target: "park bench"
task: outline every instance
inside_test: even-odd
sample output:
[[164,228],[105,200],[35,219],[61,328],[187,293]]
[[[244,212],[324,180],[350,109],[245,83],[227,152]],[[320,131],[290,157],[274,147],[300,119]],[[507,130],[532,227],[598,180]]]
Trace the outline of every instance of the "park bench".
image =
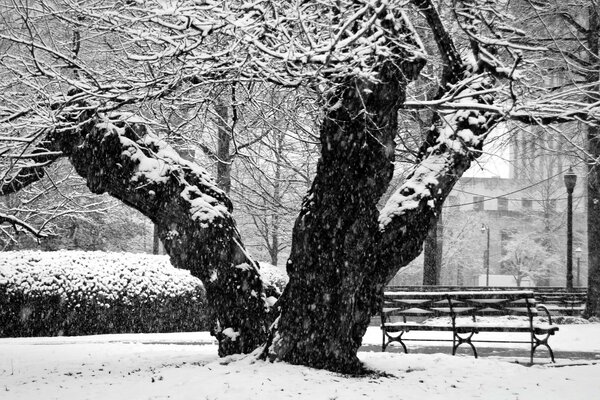
[[[478,355],[474,342],[521,343],[530,343],[530,359],[532,364],[535,351],[540,346],[547,347],[551,359],[554,363],[554,354],[548,343],[549,337],[557,332],[559,327],[552,325],[552,318],[545,306],[537,303],[533,291],[520,291],[516,290],[504,291],[487,290],[483,291],[461,291],[435,292],[415,291],[411,292],[393,291],[388,288],[384,292],[381,313],[381,327],[383,335],[382,352],[390,343],[398,342],[407,354],[406,341],[452,341],[452,355],[455,355],[459,346],[466,344],[470,346],[476,359]],[[480,340],[474,335],[483,332],[497,332],[528,333],[527,340]],[[440,340],[414,337],[406,338],[405,334],[412,331],[443,331],[452,332],[452,338]],[[521,319],[496,318],[510,315],[524,316]],[[548,320],[542,323],[537,317],[542,315]]]
[[581,316],[584,312],[587,299],[587,287],[578,287],[568,290],[564,287],[552,286],[545,286],[525,288],[498,286],[483,287],[479,286],[388,286],[385,290],[392,291],[400,291],[404,292],[421,291],[429,292],[438,291],[446,292],[453,291],[483,291],[532,290],[537,302],[545,305],[552,316]]
[[571,291],[568,291],[563,288],[545,288],[541,287],[535,289],[534,293],[538,302],[544,304],[553,316],[581,316],[585,310],[587,298],[587,293],[586,288],[575,288]]

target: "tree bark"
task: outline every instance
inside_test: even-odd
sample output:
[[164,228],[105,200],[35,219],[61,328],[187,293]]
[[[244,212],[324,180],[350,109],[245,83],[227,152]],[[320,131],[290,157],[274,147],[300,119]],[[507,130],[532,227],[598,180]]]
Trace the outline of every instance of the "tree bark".
[[442,215],[440,214],[437,224],[431,227],[424,244],[424,254],[423,277],[423,285],[440,285],[441,267],[443,244],[443,234]]
[[[588,125],[587,130],[587,145],[590,158],[588,162],[587,217],[588,239],[588,292],[585,316],[590,317],[595,316],[600,318],[600,245],[600,190],[600,166],[598,162],[600,158],[600,128],[596,125]],[[590,69],[587,79],[590,84],[598,82],[600,67],[599,59],[600,55],[599,48],[600,20],[597,8],[591,4],[588,9],[588,17],[589,21],[587,39],[587,49],[589,53]],[[598,92],[600,88],[596,85],[594,90],[589,89],[592,94],[588,95],[587,102],[592,103],[598,102]]]
[[390,71],[380,84],[375,84],[352,80],[344,84],[330,100],[330,108],[320,130],[322,152],[315,179],[294,226],[291,253],[287,265],[289,281],[280,300],[281,314],[278,323],[278,340],[274,344],[274,351],[283,361],[355,374],[361,367],[356,354],[383,284],[383,279],[369,276],[371,272],[376,273],[376,238],[380,235],[376,204],[387,187],[393,172],[394,137],[396,133],[398,108],[404,99],[406,81]]
[[[401,267],[405,266],[419,254],[428,231],[437,221],[443,201],[459,178],[480,153],[485,135],[492,128],[497,117],[474,110],[458,113],[431,128],[419,154],[418,164],[406,181],[392,196],[380,214],[376,206],[392,178],[398,108],[404,101],[407,83],[417,75],[422,65],[413,59],[409,62],[396,59],[383,63],[376,83],[356,79],[341,82],[332,96],[320,130],[321,154],[315,178],[294,226],[291,253],[287,265],[289,281],[280,300],[281,313],[276,326],[277,332],[269,349],[275,358],[292,363],[347,373],[361,373],[362,367],[356,355],[371,317],[379,308],[382,289]],[[477,78],[463,90],[466,95],[490,88],[488,79]],[[453,45],[446,32],[438,32],[440,47],[454,50]],[[472,95],[473,101],[488,103],[494,100],[492,95]],[[465,75],[448,72],[448,76],[458,79]]]
[[[271,216],[271,239],[269,251],[271,260],[271,265],[277,266],[280,247],[279,241],[280,229],[280,219],[278,210],[273,210]],[[282,204],[282,196],[280,188],[281,184],[281,174],[280,155],[281,147],[279,146],[276,153],[276,163],[275,167],[276,169],[273,184],[273,200],[280,205]]]
[[266,339],[268,309],[257,265],[246,253],[231,214],[232,206],[229,199],[203,169],[179,156],[175,150],[149,132],[144,126],[100,117],[93,117],[79,132],[49,132],[49,142],[57,143],[94,194],[108,193],[149,217],[156,226],[161,239],[174,267],[186,269],[203,281],[215,325],[210,332],[219,340],[219,356],[251,352]]
[[217,161],[217,183],[219,188],[223,190],[227,194],[229,194],[231,190],[231,167],[233,160],[230,152],[231,140],[231,136],[228,127],[228,119],[229,117],[228,106],[222,102],[217,102],[214,107],[217,115],[215,119],[217,127],[217,151],[216,155]]

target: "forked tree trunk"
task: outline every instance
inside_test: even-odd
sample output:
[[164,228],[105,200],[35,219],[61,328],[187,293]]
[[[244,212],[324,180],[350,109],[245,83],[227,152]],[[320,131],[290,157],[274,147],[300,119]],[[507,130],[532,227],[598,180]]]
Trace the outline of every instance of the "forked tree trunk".
[[[444,200],[456,182],[480,153],[485,135],[492,128],[497,117],[474,110],[465,111],[446,117],[443,123],[432,126],[421,149],[417,166],[404,183],[390,198],[380,215],[376,206],[392,178],[398,110],[404,101],[407,83],[416,77],[422,65],[416,60],[401,61],[400,52],[393,61],[383,63],[376,83],[348,79],[339,85],[329,101],[329,108],[320,129],[321,154],[315,178],[294,226],[291,252],[287,267],[290,280],[280,300],[281,313],[276,327],[277,331],[269,350],[271,355],[283,361],[347,373],[361,372],[362,366],[356,355],[372,315],[378,310],[383,287],[401,267],[405,266],[419,254],[428,231],[436,223]],[[475,102],[489,103],[494,97],[476,95],[490,89],[491,80],[480,77],[464,87],[463,93]],[[440,45],[453,52],[453,63],[460,59],[447,35],[439,38]],[[456,79],[462,79],[466,70],[457,65]]]
[[386,189],[392,176],[398,108],[404,101],[406,82],[401,71],[390,68],[387,74],[381,74],[383,83],[375,84],[352,80],[347,82],[330,101],[330,110],[326,115],[320,131],[322,148],[315,179],[294,226],[291,252],[287,267],[289,282],[280,300],[281,314],[278,323],[278,335],[272,348],[278,358],[292,363],[344,372],[359,372],[360,364],[356,354],[379,297],[385,277],[377,274],[379,222],[376,204]]
[[[405,54],[409,32],[403,30],[401,19],[394,21],[384,9],[380,17],[387,31],[397,33],[398,47],[384,56],[376,52],[378,71],[377,81],[349,78],[337,82],[320,132],[322,148],[316,176],[294,227],[291,253],[287,267],[290,280],[280,301],[280,315],[270,351],[279,360],[354,374],[363,370],[356,354],[371,317],[378,307],[383,287],[395,273],[418,255],[428,231],[436,222],[444,199],[481,149],[483,138],[493,125],[494,116],[473,110],[447,115],[443,124],[433,125],[419,154],[418,164],[406,181],[390,198],[380,215],[376,206],[392,178],[398,110],[403,103],[407,83],[417,75],[423,63],[415,54]],[[219,340],[219,355],[251,352],[265,340],[268,309],[263,286],[256,265],[245,252],[232,217],[230,200],[204,170],[183,159],[170,147],[148,132],[142,125],[115,120],[93,118],[74,132],[49,132],[48,141],[67,155],[93,193],[108,193],[145,214],[158,226],[159,235],[174,266],[188,269],[203,281],[217,325],[212,331]],[[493,102],[486,79],[473,75],[456,95],[474,102]],[[447,35],[438,39],[440,47],[454,53],[446,59],[456,64],[459,59]],[[430,2],[419,1],[425,11],[434,12]]]
[[108,193],[141,212],[152,220],[157,227],[159,236],[175,267],[187,269],[203,282],[215,325],[211,331],[219,341],[219,355],[251,352],[266,339],[268,309],[265,301],[264,290],[257,266],[247,255],[231,214],[232,207],[228,198],[204,170],[179,156],[175,150],[147,131],[143,125],[131,124],[118,120],[101,119],[95,117],[77,133],[52,133],[49,137],[50,143],[60,143],[60,148],[69,158],[76,171],[85,179],[90,190],[95,193]]

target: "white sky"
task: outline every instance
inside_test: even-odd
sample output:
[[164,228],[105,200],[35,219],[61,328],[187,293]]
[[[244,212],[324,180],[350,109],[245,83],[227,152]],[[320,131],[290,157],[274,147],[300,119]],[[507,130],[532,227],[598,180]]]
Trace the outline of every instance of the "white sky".
[[510,165],[509,160],[511,159],[510,148],[504,141],[506,137],[504,130],[497,129],[498,133],[492,134],[491,139],[486,141],[488,143],[484,147],[484,153],[464,174],[465,177],[491,177],[510,178]]

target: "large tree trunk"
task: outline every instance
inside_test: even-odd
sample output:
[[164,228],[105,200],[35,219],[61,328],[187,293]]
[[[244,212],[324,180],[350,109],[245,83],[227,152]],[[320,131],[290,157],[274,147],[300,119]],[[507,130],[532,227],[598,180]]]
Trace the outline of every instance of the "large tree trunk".
[[[271,349],[275,356],[285,361],[348,373],[360,372],[361,366],[356,355],[371,317],[379,308],[382,288],[400,268],[406,265],[420,253],[429,229],[435,225],[444,200],[460,177],[480,153],[483,138],[493,124],[494,116],[484,116],[475,110],[454,115],[451,125],[433,127],[421,153],[422,158],[414,171],[390,199],[379,216],[376,204],[390,181],[392,173],[393,141],[396,124],[396,102],[402,100],[404,82],[382,79],[382,83],[370,86],[359,82],[348,85],[334,100],[342,100],[341,105],[328,113],[321,130],[322,154],[315,179],[294,227],[291,255],[287,265],[290,281],[281,298],[281,312],[277,327],[278,331]],[[358,118],[355,114],[358,101],[367,112]],[[481,81],[477,90],[485,90],[485,82]],[[474,101],[482,100],[474,95]]]
[[424,244],[423,278],[422,283],[424,285],[440,285],[441,269],[441,265],[443,250],[443,232],[442,215],[440,214],[437,224],[430,229]]
[[108,193],[143,213],[155,223],[158,233],[174,266],[190,270],[193,275],[201,279],[205,287],[210,308],[213,314],[215,325],[212,331],[219,341],[219,352],[221,356],[252,351],[265,340],[268,309],[265,302],[264,291],[256,263],[250,259],[245,251],[231,213],[233,207],[225,194],[202,168],[180,157],[175,150],[146,130],[143,125],[94,117],[77,133],[50,133],[49,141],[60,144],[60,148],[69,158],[78,173],[85,179],[90,190],[95,193]]
[[[600,190],[600,166],[598,162],[600,158],[600,127],[591,124],[587,129],[588,153],[591,157],[588,161],[588,171],[587,206],[588,218],[587,222],[588,232],[588,295],[585,316],[590,317],[595,316],[600,318],[600,245]],[[598,60],[600,53],[599,49],[600,19],[597,8],[593,4],[588,8],[589,17],[588,35],[587,41],[591,71],[587,77],[588,82],[592,84],[598,81],[600,70],[600,64]],[[597,85],[593,95],[588,97],[588,103],[594,103],[598,101],[598,89]]]
[[356,355],[380,291],[383,279],[369,276],[369,272],[375,272],[376,256],[375,239],[380,235],[376,204],[387,187],[393,172],[394,139],[396,132],[398,106],[403,103],[406,82],[390,73],[382,84],[369,84],[354,80],[347,82],[330,101],[331,109],[321,127],[322,156],[318,163],[316,176],[294,227],[292,247],[287,269],[290,280],[281,298],[281,312],[278,328],[279,339],[275,344],[275,351],[280,359],[293,363],[346,372],[356,372],[360,365]]
[[[496,117],[473,111],[458,113],[445,119],[448,123],[432,126],[419,154],[419,163],[407,180],[392,196],[380,214],[376,206],[392,178],[398,108],[404,101],[407,82],[415,77],[422,65],[415,61],[401,62],[397,59],[383,64],[376,83],[354,80],[343,81],[329,100],[329,107],[321,127],[320,135],[322,156],[318,163],[316,176],[293,230],[292,247],[287,269],[290,280],[280,300],[281,312],[270,352],[277,358],[288,362],[348,373],[360,372],[362,367],[356,355],[372,316],[378,309],[383,287],[401,267],[405,266],[421,252],[423,242],[431,226],[435,225],[444,199],[481,149],[484,136],[491,128]],[[476,79],[463,92],[467,94],[488,89],[490,81]],[[446,35],[439,43],[454,52],[453,45]],[[494,96],[473,96],[473,101],[490,102]]]

